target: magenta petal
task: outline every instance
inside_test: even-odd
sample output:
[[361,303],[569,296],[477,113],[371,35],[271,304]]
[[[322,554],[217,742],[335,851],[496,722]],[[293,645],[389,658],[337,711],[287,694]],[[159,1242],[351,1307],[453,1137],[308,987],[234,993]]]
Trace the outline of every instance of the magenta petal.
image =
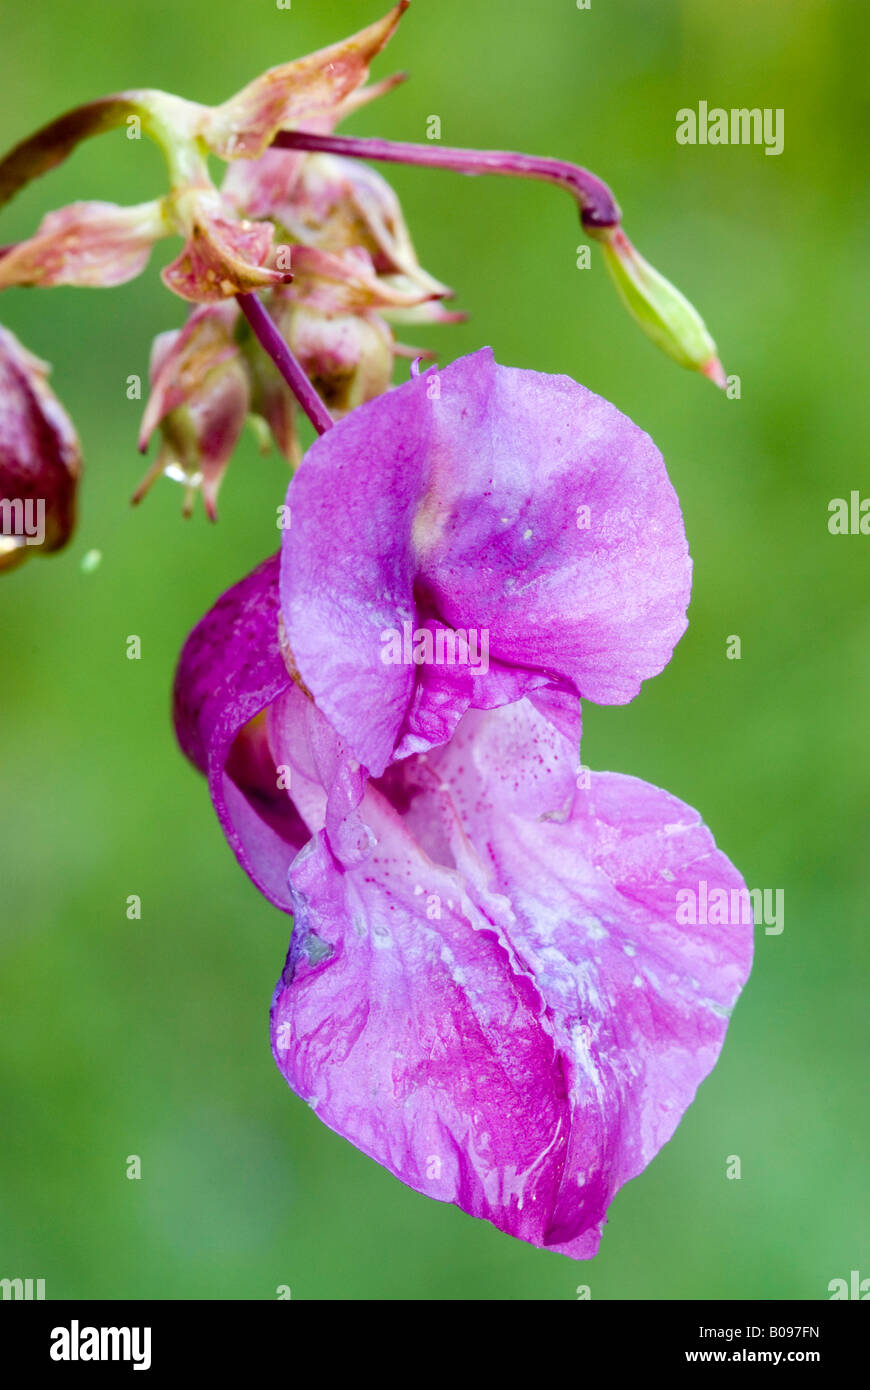
[[582,1259],[595,1254],[608,1207],[619,1186],[641,1171],[668,1138],[719,1054],[731,1010],[752,961],[752,925],[678,926],[676,906],[680,890],[742,890],[743,882],[693,810],[661,790],[617,774],[594,774],[589,791],[576,789],[572,745],[526,700],[506,710],[467,715],[445,747],[395,764],[362,804],[362,815],[379,842],[370,859],[349,871],[338,866],[321,835],[295,863],[290,876],[296,922],[290,955],[273,1004],[273,1048],[283,1075],[323,1120],[420,1192],[457,1204],[513,1235]]
[[[642,680],[661,671],[684,628],[691,572],[680,509],[659,453],[647,435],[607,403],[569,379],[498,366],[485,349],[434,374],[430,372],[359,408],[315,443],[290,486],[293,526],[283,535],[282,607],[291,648],[303,679],[336,731],[376,776],[384,769],[405,734],[412,749],[452,728],[467,708],[487,708],[534,689],[555,692],[564,715],[569,697],[621,704],[635,696]],[[428,622],[474,636],[478,652],[428,677],[408,651],[414,637]],[[391,632],[401,643],[390,658]]]
[[241,865],[268,899],[287,912],[291,909],[286,870],[298,850],[309,839],[309,831],[280,781],[269,745],[264,710],[292,685],[280,651],[278,637],[277,554],[225,593],[191,633],[182,652],[175,680],[174,711],[176,730],[183,751],[208,778],[210,792],[222,828]]

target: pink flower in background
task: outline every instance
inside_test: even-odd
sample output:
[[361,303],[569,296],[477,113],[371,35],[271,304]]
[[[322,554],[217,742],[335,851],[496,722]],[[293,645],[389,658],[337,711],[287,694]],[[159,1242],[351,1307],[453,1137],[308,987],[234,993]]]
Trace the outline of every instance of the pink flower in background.
[[54,552],[66,545],[74,528],[77,487],[82,465],[79,441],[71,421],[47,382],[49,366],[26,350],[12,333],[0,326],[0,572],[13,568],[34,552]]
[[684,626],[691,572],[679,506],[653,441],[611,406],[570,380],[497,366],[487,350],[420,377],[356,410],[315,442],[291,483],[282,552],[226,594],[187,640],[176,681],[176,724],[183,749],[207,777],[220,822],[243,867],[271,901],[295,917],[291,948],[271,1009],[273,1050],[283,1076],[328,1124],[415,1189],[489,1220],[509,1234],[581,1258],[594,1255],[612,1196],[665,1144],[716,1058],[751,959],[751,927],[677,925],[677,893],[700,883],[740,891],[743,882],[693,810],[665,792],[622,774],[578,774],[579,698],[622,704],[666,664]]

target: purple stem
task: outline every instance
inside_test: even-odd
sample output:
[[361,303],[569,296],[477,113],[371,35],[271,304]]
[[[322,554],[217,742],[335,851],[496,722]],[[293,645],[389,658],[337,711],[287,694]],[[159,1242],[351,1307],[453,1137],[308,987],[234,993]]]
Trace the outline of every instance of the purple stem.
[[327,152],[341,156],[448,169],[467,174],[498,174],[543,180],[564,188],[573,195],[580,207],[582,225],[590,231],[618,226],[621,219],[620,209],[607,185],[583,168],[554,158],[502,151],[479,151],[377,139],[326,135],[303,131],[281,131],[272,143],[277,147],[316,152]]
[[261,346],[273,361],[319,435],[325,433],[334,423],[325,405],[314,388],[305,372],[256,294],[248,293],[235,296],[239,305]]

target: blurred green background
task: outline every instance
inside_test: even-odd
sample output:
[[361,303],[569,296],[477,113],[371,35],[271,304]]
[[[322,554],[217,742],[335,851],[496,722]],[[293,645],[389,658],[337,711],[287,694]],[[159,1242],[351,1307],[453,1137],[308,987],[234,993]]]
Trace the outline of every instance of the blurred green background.
[[[126,376],[146,373],[150,339],[185,316],[157,275],[178,244],[164,244],[144,277],[115,291],[11,291],[3,296],[0,319],[54,366],[53,384],[79,425],[87,462],[78,535],[61,556],[33,560],[0,581],[0,872],[0,1276],[45,1277],[48,1297],[269,1299],[284,1284],[300,1299],[572,1299],[581,1283],[597,1298],[826,1298],[830,1279],[870,1273],[863,1191],[870,1138],[866,1089],[869,538],[828,534],[828,500],[870,487],[867,457],[867,88],[863,73],[870,18],[862,4],[821,0],[593,0],[588,12],[568,0],[414,3],[375,75],[408,68],[409,84],[348,122],[348,131],[422,141],[430,114],[441,116],[443,143],[530,150],[582,162],[612,183],[633,240],[700,307],[743,394],[733,402],[654,351],[619,306],[597,253],[589,271],[574,265],[581,236],[570,200],[544,185],[392,169],[425,268],[456,287],[469,324],[403,332],[450,358],[487,343],[504,363],[570,374],[615,402],[657,439],[681,499],[696,570],[690,628],[667,670],[628,708],[586,708],[584,762],[645,777],[696,805],[751,886],[785,889],[785,932],[758,936],[756,963],[719,1063],[667,1148],[614,1202],[598,1259],[582,1264],[530,1248],[407,1189],[324,1127],[285,1087],[268,1052],[267,1006],[285,955],[289,925],[249,885],[222,839],[202,782],[177,751],[167,713],[173,666],[185,634],[215,597],[275,547],[274,510],[287,483],[283,464],[247,438],[223,485],[220,524],[180,520],[181,489],[162,481],[135,513],[127,500],[144,467],[134,448],[141,405],[125,399]],[[6,148],[64,108],[112,90],[148,84],[217,102],[267,66],[331,42],[376,17],[387,4],[304,0],[190,0],[183,4],[4,4],[0,144]],[[2,212],[0,243],[28,234],[44,211],[82,196],[137,201],[163,189],[158,151],[119,132],[94,141]],[[677,146],[675,112],[698,104],[785,108],[785,148]],[[94,547],[104,556],[96,572],[82,573],[81,557]],[[126,920],[125,899],[141,894],[142,921]],[[125,659],[127,635],[142,637],[142,660]],[[741,1156],[742,1180],[725,1180],[727,1156]],[[129,1154],[142,1156],[142,1180],[125,1178]],[[742,660],[725,659],[729,635],[742,637]]]

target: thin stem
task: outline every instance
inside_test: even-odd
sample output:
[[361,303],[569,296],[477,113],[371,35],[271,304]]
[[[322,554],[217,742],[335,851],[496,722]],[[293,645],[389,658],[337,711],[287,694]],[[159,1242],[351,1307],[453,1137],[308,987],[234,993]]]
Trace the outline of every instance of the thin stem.
[[278,147],[315,152],[326,152],[341,156],[447,169],[468,174],[497,174],[537,179],[565,188],[578,202],[583,226],[590,231],[618,226],[621,218],[620,209],[607,185],[584,168],[554,158],[502,151],[479,151],[376,139],[315,134],[307,131],[281,131],[272,143]]
[[255,293],[236,295],[239,305],[261,346],[273,361],[319,435],[325,433],[334,423],[325,405],[312,385],[306,373],[282,336],[271,317]]

